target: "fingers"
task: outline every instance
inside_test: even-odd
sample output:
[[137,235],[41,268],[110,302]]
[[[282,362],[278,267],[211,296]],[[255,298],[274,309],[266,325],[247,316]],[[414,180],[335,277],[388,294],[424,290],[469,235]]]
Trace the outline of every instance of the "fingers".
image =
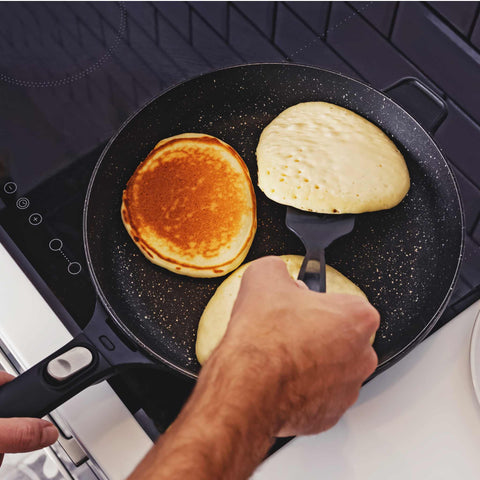
[[378,356],[372,346],[368,350],[364,360],[363,363],[365,379],[369,377],[372,373],[373,374],[376,369],[378,365]]
[[0,385],[2,385],[14,379],[15,377],[4,371],[0,371]]
[[370,345],[372,345],[374,340],[375,335],[380,325],[380,314],[370,303],[366,302],[362,307],[359,313],[360,319],[360,325],[362,333],[367,337]]
[[368,301],[364,302],[362,307],[361,314],[363,317],[366,328],[375,332],[377,331],[380,325],[380,315],[376,308],[371,305]]
[[369,340],[371,345],[371,340],[380,325],[380,315],[376,308],[372,306],[366,298],[363,298],[356,295],[342,294],[328,294],[330,299],[333,299],[336,304],[341,306],[342,309],[346,314],[344,318],[346,322],[353,322],[358,333],[364,338]]
[[58,431],[51,423],[45,420],[32,418],[2,418],[0,421],[0,452],[5,453],[18,453],[31,451],[46,447],[54,443],[58,437]]
[[[58,439],[58,431],[51,423],[45,420],[32,418],[0,418],[0,453],[0,466],[3,460],[3,453],[17,453],[33,451],[53,444]],[[15,377],[1,370],[0,375],[0,386],[14,379]]]
[[296,285],[301,289],[308,290],[308,288],[306,284],[301,280],[297,280],[299,279],[295,280]]

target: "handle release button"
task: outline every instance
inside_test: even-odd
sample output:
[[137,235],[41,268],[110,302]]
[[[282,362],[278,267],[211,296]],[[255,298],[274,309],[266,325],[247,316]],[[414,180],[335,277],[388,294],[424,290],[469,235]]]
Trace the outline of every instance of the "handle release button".
[[91,364],[93,360],[93,356],[90,350],[84,347],[75,347],[70,350],[62,354],[48,363],[47,368],[47,372],[49,376],[58,381],[64,381],[68,379],[72,376]]

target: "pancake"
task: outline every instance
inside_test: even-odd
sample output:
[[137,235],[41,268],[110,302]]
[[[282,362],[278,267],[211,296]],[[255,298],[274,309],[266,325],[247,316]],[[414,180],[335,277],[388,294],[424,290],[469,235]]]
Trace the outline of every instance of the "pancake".
[[256,151],[258,164],[258,184],[267,197],[279,203],[292,206],[302,210],[331,214],[368,212],[392,208],[404,198],[410,188],[410,178],[404,158],[390,138],[376,126],[350,110],[326,102],[307,102],[290,107],[278,115],[262,132]]
[[137,168],[128,182],[123,194],[121,214],[124,225],[131,238],[148,260],[175,273],[196,277],[215,277],[224,275],[238,267],[244,259],[252,243],[256,229],[256,200],[248,169],[236,151],[223,141],[205,134],[187,133],[167,138],[159,142],[146,158]]
[[[221,283],[207,305],[201,317],[198,328],[196,344],[196,355],[199,363],[203,365],[224,336],[229,322],[234,303],[238,293],[243,275],[251,262],[240,267]],[[327,292],[357,295],[367,299],[366,295],[352,282],[335,269],[327,264],[326,269]],[[285,261],[288,272],[293,279],[297,279],[304,256],[295,255],[284,255],[279,257]],[[373,343],[374,337],[373,335],[370,342]]]

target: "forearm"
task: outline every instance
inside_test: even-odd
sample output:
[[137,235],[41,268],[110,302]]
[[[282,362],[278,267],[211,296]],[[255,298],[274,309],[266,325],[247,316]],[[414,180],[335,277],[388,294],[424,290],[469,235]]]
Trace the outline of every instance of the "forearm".
[[[233,350],[227,360],[217,361],[215,354],[205,366],[196,388],[180,415],[132,475],[129,480],[191,479],[200,480],[225,479],[238,480],[248,478],[264,457],[273,441],[273,435],[276,430],[275,419],[271,416],[274,409],[272,403],[276,397],[273,391],[265,392],[262,386],[253,360],[248,371],[237,369]],[[258,369],[265,368],[262,360],[258,357]]]

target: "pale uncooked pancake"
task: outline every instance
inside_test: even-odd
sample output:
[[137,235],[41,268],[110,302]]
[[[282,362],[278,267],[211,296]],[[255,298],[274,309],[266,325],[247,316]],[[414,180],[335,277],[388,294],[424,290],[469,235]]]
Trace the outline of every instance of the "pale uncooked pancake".
[[258,184],[267,197],[279,203],[292,206],[302,210],[324,213],[358,213],[388,209],[398,204],[408,192],[410,185],[409,173],[403,156],[385,133],[364,118],[347,109],[326,102],[307,102],[293,106],[280,113],[262,132],[256,151],[258,164]]
[[[222,282],[208,303],[201,317],[198,328],[196,344],[196,355],[200,364],[204,364],[212,352],[220,342],[226,331],[236,297],[238,293],[243,274],[251,262],[243,265]],[[352,282],[332,267],[326,265],[327,292],[332,293],[339,293],[357,295],[367,299],[365,294]],[[297,278],[304,257],[297,255],[284,255],[279,257],[285,261],[288,272],[293,279]],[[370,341],[373,343],[374,336]]]
[[256,200],[248,169],[239,155],[232,147],[217,138],[203,134],[188,133],[167,138],[158,143],[155,148],[137,168],[124,190],[121,212],[123,222],[132,239],[149,261],[176,273],[197,277],[211,277],[222,276],[238,267],[245,257],[251,245],[256,229]]

